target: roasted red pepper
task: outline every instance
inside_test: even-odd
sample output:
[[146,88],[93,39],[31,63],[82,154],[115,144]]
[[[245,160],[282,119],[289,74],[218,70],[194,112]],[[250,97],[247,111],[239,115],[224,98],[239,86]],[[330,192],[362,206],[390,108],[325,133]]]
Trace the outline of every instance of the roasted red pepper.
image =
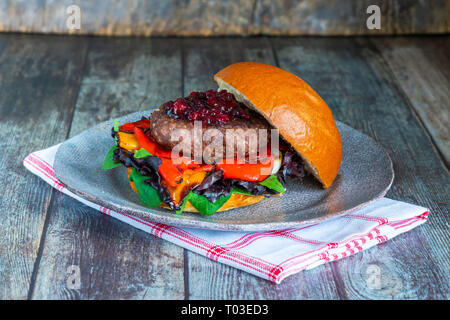
[[162,149],[158,144],[150,140],[140,128],[136,126],[137,127],[134,127],[133,131],[136,137],[139,142],[141,148],[143,148],[149,152],[153,155],[163,158],[171,158],[171,151],[169,150]]
[[274,157],[269,154],[263,161],[259,161],[254,164],[248,163],[244,163],[240,164],[235,160],[228,164],[226,159],[222,163],[216,164],[217,168],[223,170],[225,178],[230,179],[238,179],[248,181],[261,181],[267,178],[271,173],[272,169],[274,165]]
[[161,158],[162,162],[158,170],[164,180],[166,180],[169,185],[173,187],[175,187],[180,183],[182,182],[182,174],[178,168],[173,163],[171,159],[165,158]]
[[174,162],[182,172],[183,171],[190,169],[194,170],[198,169],[202,169],[204,171],[208,172],[212,171],[213,166],[210,164],[199,164],[193,159],[185,157],[177,157],[174,161]]
[[[158,171],[170,186],[174,187],[181,182],[183,172],[186,170],[195,170],[200,169],[203,171],[210,172],[213,167],[211,164],[202,165],[195,163],[194,159],[176,156],[176,158],[172,158],[171,151],[164,149],[156,143],[149,139],[141,129],[135,125],[133,129],[134,134],[139,143],[139,147],[143,148],[152,154],[161,158],[162,159],[162,163]],[[271,154],[266,159],[255,164],[243,163],[244,164],[233,163],[227,163],[226,159],[223,163],[216,165],[218,169],[223,169],[225,178],[230,178],[251,181],[261,181],[269,176],[274,164],[274,158]]]
[[136,126],[133,131],[139,143],[140,148],[143,148],[153,155],[157,156],[161,158],[162,162],[158,170],[164,180],[166,180],[170,186],[175,186],[182,181],[182,174],[178,168],[173,163],[171,157],[171,152],[166,150],[162,150],[158,145],[150,140],[140,128]]
[[[273,163],[264,164],[260,163],[254,164],[228,164],[224,163],[222,164],[218,164],[217,167],[218,169],[222,169],[224,173],[224,177],[227,179],[238,179],[248,181],[261,181],[265,179],[270,175],[270,171],[273,166]],[[266,174],[263,174],[263,170],[265,170]]]
[[119,127],[119,131],[124,131],[133,132],[135,127],[145,128],[149,128],[150,126],[150,120],[148,119],[144,119],[139,121],[127,123],[122,125]]

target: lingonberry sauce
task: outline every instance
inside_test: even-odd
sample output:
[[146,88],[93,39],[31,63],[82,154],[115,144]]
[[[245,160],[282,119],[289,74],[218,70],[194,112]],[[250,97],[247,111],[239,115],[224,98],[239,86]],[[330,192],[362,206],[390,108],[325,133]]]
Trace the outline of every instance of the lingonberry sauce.
[[169,116],[176,119],[182,119],[194,121],[197,120],[210,125],[223,124],[238,118],[242,119],[249,120],[251,116],[250,113],[243,104],[237,101],[233,95],[224,90],[218,91],[220,92],[211,89],[205,92],[191,92],[190,95],[184,98],[179,98],[174,101],[169,101],[163,104],[161,108],[166,111]]

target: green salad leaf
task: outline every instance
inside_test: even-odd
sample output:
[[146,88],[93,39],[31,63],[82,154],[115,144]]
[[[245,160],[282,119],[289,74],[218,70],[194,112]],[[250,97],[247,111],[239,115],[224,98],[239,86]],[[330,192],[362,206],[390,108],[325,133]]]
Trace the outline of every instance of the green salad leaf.
[[220,197],[216,202],[210,202],[206,197],[197,194],[191,190],[186,196],[183,200],[183,202],[179,210],[176,211],[177,214],[181,214],[183,211],[188,201],[198,210],[201,215],[209,216],[217,212],[229,199],[233,193],[239,193],[247,195],[254,196],[248,192],[238,188],[233,188],[229,195]]
[[116,132],[120,131],[119,130],[119,128],[120,124],[118,120],[113,120],[113,130]]
[[139,201],[143,204],[149,207],[156,207],[160,205],[162,201],[157,190],[148,184],[143,182],[149,178],[144,176],[143,176],[133,167],[129,179],[134,182],[139,196]]
[[272,175],[267,178],[259,183],[259,184],[264,186],[268,188],[276,191],[280,193],[284,193],[285,192],[285,188],[277,178],[276,176],[272,174]]
[[243,190],[239,188],[234,187],[234,188],[231,189],[231,193],[238,193],[246,195],[254,196],[253,194],[247,191]]
[[144,158],[148,156],[152,156],[152,154],[143,148],[140,149],[134,153],[134,157],[137,158]]
[[104,170],[108,170],[119,166],[122,164],[119,162],[115,162],[113,159],[114,149],[115,151],[118,147],[116,143],[115,145],[113,145],[106,155],[103,164],[102,169]]
[[227,196],[222,196],[215,202],[210,202],[206,197],[197,194],[192,191],[185,197],[183,204],[183,210],[188,200],[202,215],[209,216],[215,213],[219,208],[223,206],[226,201],[231,197],[232,192]]
[[193,192],[191,190],[190,193],[188,195],[187,194],[183,200],[182,205],[181,203],[180,209],[176,210],[176,214],[178,215],[182,213],[183,212],[185,207],[187,203],[191,193]]

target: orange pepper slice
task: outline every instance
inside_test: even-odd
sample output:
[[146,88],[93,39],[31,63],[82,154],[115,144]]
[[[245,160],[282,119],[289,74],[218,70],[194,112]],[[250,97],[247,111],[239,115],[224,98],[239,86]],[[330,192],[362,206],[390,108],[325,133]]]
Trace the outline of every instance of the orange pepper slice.
[[207,173],[200,168],[194,170],[188,169],[183,172],[183,178],[182,182],[175,187],[172,186],[166,187],[168,191],[173,202],[177,205],[179,205],[184,195],[186,195],[193,188],[202,182],[206,176]]
[[131,134],[123,132],[118,132],[119,142],[119,146],[129,151],[133,151],[138,150],[140,146],[139,143],[134,134]]

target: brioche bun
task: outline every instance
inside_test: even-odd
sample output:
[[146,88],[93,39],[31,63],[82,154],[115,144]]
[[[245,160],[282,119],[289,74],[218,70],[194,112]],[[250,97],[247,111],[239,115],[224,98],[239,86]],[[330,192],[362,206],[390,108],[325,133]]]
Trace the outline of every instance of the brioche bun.
[[292,146],[303,160],[307,171],[313,174],[322,184],[324,188],[328,188],[337,176],[342,158],[342,149],[341,138],[330,109],[320,96],[304,81],[298,77],[284,70],[267,64],[252,62],[241,62],[229,66],[218,72],[214,77],[219,87],[233,94],[236,99],[262,115],[271,125],[279,130],[279,135]]
[[[224,204],[222,207],[218,209],[218,212],[223,211],[229,210],[258,203],[260,201],[265,197],[263,196],[251,196],[237,193],[233,193],[229,199]],[[188,212],[200,212],[188,201],[183,211]],[[133,190],[138,193],[137,189],[133,181],[129,181],[130,185]],[[168,205],[163,202],[158,206],[167,209],[171,209]],[[130,168],[128,171],[128,177],[130,176],[131,170]]]

